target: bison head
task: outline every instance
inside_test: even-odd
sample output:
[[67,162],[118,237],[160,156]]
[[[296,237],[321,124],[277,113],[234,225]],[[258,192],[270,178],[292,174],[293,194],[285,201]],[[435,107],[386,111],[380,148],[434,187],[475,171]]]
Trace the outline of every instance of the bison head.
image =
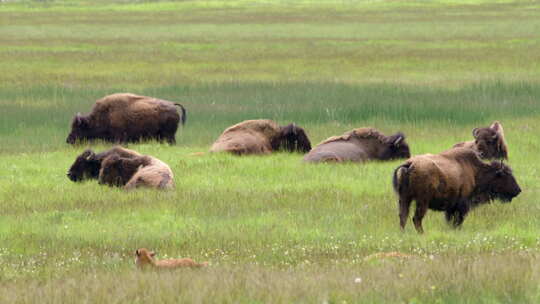
[[521,192],[521,189],[518,184],[514,176],[510,167],[506,165],[501,161],[493,161],[489,166],[488,173],[484,176],[481,184],[486,185],[486,190],[491,200],[492,199],[498,198],[505,202],[509,202]]
[[97,178],[99,174],[99,170],[102,163],[96,158],[96,154],[92,150],[88,149],[81,154],[77,157],[75,161],[72,165],[67,173],[68,178],[74,182],[78,182],[86,179]]
[[380,159],[382,160],[386,160],[404,158],[410,158],[410,150],[408,145],[405,140],[405,134],[399,132],[394,135],[388,136],[384,141],[384,147],[381,154]]
[[475,143],[476,147],[482,158],[489,159],[493,158],[508,159],[508,155],[507,148],[504,137],[503,129],[501,124],[496,120],[490,127],[482,128],[477,128],[473,129],[473,135],[475,139]]
[[110,186],[122,186],[126,184],[141,166],[143,166],[149,163],[149,159],[147,157],[125,158],[119,156],[115,154],[113,154],[104,159],[102,163],[101,169],[99,173],[99,184],[106,184]]
[[304,129],[300,127],[293,123],[282,127],[281,126],[281,131],[273,140],[271,144],[273,150],[284,150],[290,152],[301,152],[305,153],[311,151],[311,144]]
[[79,140],[87,139],[89,138],[88,134],[90,129],[88,118],[83,116],[79,113],[73,118],[71,126],[71,131],[66,140],[67,144],[74,144]]

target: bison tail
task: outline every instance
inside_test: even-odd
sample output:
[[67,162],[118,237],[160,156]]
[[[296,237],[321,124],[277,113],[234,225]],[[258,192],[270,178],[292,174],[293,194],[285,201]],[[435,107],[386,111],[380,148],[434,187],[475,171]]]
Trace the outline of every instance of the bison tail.
[[411,164],[410,162],[406,162],[406,163],[401,165],[394,170],[393,179],[393,187],[396,193],[400,194],[404,192],[408,187],[409,181],[409,176]]
[[174,103],[175,105],[180,107],[181,108],[182,116],[181,114],[181,119],[182,125],[185,125],[185,123],[187,119],[187,112],[185,108],[182,104],[178,103]]

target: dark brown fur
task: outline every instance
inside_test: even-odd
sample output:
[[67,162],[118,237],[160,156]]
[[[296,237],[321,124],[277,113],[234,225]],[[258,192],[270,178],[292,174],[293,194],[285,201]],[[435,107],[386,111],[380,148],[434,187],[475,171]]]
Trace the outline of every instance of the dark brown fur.
[[504,136],[504,132],[501,124],[497,121],[494,121],[491,126],[483,128],[477,128],[473,129],[472,133],[475,140],[456,144],[454,147],[463,147],[472,149],[478,152],[483,159],[491,159],[495,158],[500,159],[508,159],[508,151]]
[[390,136],[386,136],[375,129],[371,128],[360,128],[348,132],[340,136],[334,136],[329,138],[322,142],[309,152],[304,158],[305,161],[312,162],[341,162],[345,161],[360,162],[371,160],[389,160],[399,158],[406,158],[410,157],[410,150],[403,133],[399,132]]
[[[78,141],[100,139],[112,142],[135,142],[147,139],[165,140],[171,144],[175,143],[175,135],[180,119],[184,125],[186,118],[186,110],[182,105],[159,99],[127,93],[120,93],[106,96],[95,103],[90,114],[84,116],[79,113],[72,119],[71,131],[66,140],[70,144],[74,144]],[[181,108],[181,116],[177,111],[176,106]]]
[[214,143],[210,150],[212,152],[228,152],[239,155],[250,154],[264,154],[271,153],[275,151],[301,152],[305,153],[311,149],[311,144],[304,129],[298,126],[293,123],[285,126],[280,126],[272,120],[261,119],[259,120],[247,120],[227,128]]
[[459,227],[467,214],[471,209],[481,204],[487,203],[497,198],[503,201],[510,201],[519,194],[521,190],[509,167],[501,162],[497,161],[485,163],[481,160],[475,151],[467,148],[455,148],[436,155],[430,154],[416,156],[408,160],[394,171],[393,180],[394,189],[399,195],[399,208],[400,226],[404,230],[412,201],[416,200],[416,210],[413,219],[416,229],[419,233],[423,233],[422,220],[428,209],[445,212],[447,221],[452,223],[455,227]]
[[67,173],[68,178],[74,182],[79,182],[88,179],[97,179],[99,175],[99,171],[103,160],[112,155],[117,155],[124,158],[131,158],[141,156],[140,154],[132,150],[117,146],[105,151],[97,154],[90,149],[86,150],[77,157]]
[[126,185],[139,169],[150,164],[152,160],[147,156],[142,156],[131,158],[124,158],[115,154],[108,157],[103,160],[99,177],[99,183],[119,187]]

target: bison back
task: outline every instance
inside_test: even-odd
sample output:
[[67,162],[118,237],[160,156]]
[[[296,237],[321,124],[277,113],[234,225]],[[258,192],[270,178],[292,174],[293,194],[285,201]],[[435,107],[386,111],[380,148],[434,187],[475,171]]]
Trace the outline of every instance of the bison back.
[[257,132],[253,132],[248,130],[241,130],[243,131],[228,132],[223,134],[212,146],[210,150],[212,152],[228,152],[239,155],[246,154],[264,154],[269,153],[272,151],[269,139],[264,136],[264,135]]
[[338,162],[344,161],[361,162],[366,160],[370,157],[363,148],[354,142],[348,141],[329,141],[319,145],[310,151],[304,158],[305,161],[312,162],[339,161]]

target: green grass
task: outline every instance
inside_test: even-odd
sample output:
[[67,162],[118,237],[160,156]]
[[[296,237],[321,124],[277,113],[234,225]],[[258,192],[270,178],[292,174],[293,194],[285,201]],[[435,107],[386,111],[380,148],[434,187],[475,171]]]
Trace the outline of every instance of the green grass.
[[[538,303],[540,299],[540,225],[539,184],[540,115],[539,50],[540,3],[536,1],[184,1],[173,2],[87,1],[17,1],[0,3],[0,79],[0,303],[202,303]],[[313,143],[358,127],[373,126],[387,134],[403,130],[414,154],[437,153],[471,137],[471,129],[499,120],[504,125],[512,169],[523,191],[511,204],[492,203],[472,211],[459,231],[448,227],[441,213],[429,211],[424,221],[425,235],[417,235],[410,222],[404,234],[399,230],[396,199],[391,186],[391,173],[401,161],[330,165],[305,165],[300,154],[240,157],[204,154],[223,129],[241,120],[268,117],[283,124],[293,122],[305,127]],[[88,146],[100,152],[111,146],[104,143],[71,147],[65,144],[71,118],[78,112],[87,113],[96,99],[113,92],[132,92],[182,102],[188,110],[188,122],[177,134],[178,145],[170,146],[153,142],[129,145],[131,149],[158,157],[170,165],[175,175],[175,191],[140,190],[127,193],[119,189],[100,186],[95,182],[72,183],[64,175],[76,156]],[[134,269],[133,254],[141,246],[157,251],[160,258],[189,257],[212,265],[202,271],[141,272]],[[411,258],[370,259],[373,254],[395,250]]]

